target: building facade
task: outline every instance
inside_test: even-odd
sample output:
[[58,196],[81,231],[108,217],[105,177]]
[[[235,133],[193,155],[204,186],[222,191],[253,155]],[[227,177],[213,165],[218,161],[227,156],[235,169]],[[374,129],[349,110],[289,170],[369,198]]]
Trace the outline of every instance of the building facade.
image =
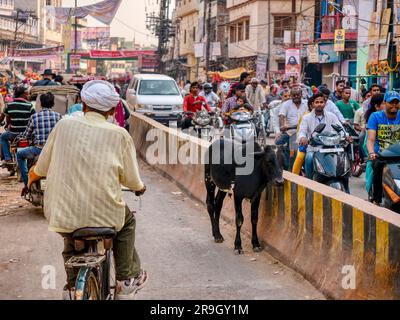
[[186,79],[193,81],[199,77],[200,69],[200,58],[195,58],[195,43],[200,41],[198,33],[200,23],[199,16],[200,0],[176,0],[176,34],[178,45],[178,49],[179,57],[183,67],[186,69]]
[[283,75],[285,68],[285,52],[287,48],[302,48],[306,45],[314,41],[314,27],[315,1],[307,0],[303,1],[297,0],[287,0],[279,1],[275,0],[265,1],[243,0],[227,0],[227,7],[229,14],[229,24],[227,27],[226,33],[229,40],[228,51],[228,56],[231,61],[230,68],[243,66],[250,70],[256,70],[257,66],[257,59],[261,58],[266,60],[267,70],[265,77],[275,78],[279,75]]

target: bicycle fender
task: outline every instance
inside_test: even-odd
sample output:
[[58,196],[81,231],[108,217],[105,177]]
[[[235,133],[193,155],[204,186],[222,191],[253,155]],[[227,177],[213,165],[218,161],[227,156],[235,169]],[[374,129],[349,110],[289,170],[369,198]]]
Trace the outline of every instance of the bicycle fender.
[[87,279],[91,270],[91,268],[87,267],[81,267],[79,271],[75,285],[75,300],[83,300],[84,298],[83,294],[84,295]]

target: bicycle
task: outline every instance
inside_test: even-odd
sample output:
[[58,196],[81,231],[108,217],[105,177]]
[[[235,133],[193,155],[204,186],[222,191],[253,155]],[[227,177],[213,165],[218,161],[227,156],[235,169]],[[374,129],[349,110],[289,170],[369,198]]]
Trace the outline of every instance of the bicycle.
[[[115,264],[113,253],[113,241],[117,234],[116,229],[104,227],[105,228],[83,228],[75,231],[72,235],[74,242],[75,250],[82,253],[72,257],[65,263],[65,268],[77,271],[77,275],[75,283],[75,287],[74,300],[116,300],[117,286]],[[136,197],[142,195],[140,192],[135,192]],[[122,190],[132,192],[126,188]]]

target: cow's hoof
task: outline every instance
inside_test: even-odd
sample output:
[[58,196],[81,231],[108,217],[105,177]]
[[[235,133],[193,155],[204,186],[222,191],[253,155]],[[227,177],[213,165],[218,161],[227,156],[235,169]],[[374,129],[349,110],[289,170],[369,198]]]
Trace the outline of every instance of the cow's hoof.
[[244,253],[243,249],[235,249],[235,255],[243,255]]
[[256,246],[258,247],[254,247],[253,250],[255,253],[259,253],[263,251],[262,247],[260,246]]
[[224,242],[224,238],[222,236],[220,237],[216,237],[215,239],[215,243],[218,243],[219,244]]

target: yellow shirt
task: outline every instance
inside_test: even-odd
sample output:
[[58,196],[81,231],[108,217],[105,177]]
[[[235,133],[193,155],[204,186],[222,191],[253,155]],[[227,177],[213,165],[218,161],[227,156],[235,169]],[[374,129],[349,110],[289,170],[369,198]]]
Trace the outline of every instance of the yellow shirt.
[[94,112],[89,112],[83,117],[61,120],[51,133],[41,154],[35,170],[36,174],[47,177],[47,183],[44,202],[44,213],[49,222],[49,230],[62,233],[71,233],[78,229],[86,227],[113,227],[119,232],[125,223],[125,204],[122,197],[121,185],[135,191],[141,190],[144,186],[140,178],[134,143],[127,131],[115,125],[108,123],[102,115]]

